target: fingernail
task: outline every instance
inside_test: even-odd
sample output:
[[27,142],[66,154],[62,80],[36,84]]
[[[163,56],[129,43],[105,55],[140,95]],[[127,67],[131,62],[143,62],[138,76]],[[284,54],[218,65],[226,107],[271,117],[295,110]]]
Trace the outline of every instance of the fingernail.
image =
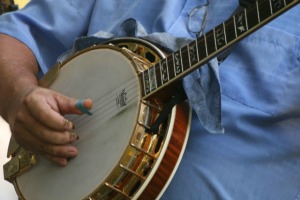
[[68,151],[68,156],[66,157],[71,158],[72,158],[76,157],[78,152],[77,151],[77,150],[72,149]]
[[77,140],[78,137],[76,133],[74,132],[68,132],[69,134],[69,138],[72,142],[73,141]]
[[64,124],[63,124],[65,128],[69,129],[71,126],[73,130],[74,124],[72,122],[67,119],[64,119]]
[[59,165],[63,167],[67,165],[68,164],[67,161],[68,163],[67,159],[60,159],[58,162]]

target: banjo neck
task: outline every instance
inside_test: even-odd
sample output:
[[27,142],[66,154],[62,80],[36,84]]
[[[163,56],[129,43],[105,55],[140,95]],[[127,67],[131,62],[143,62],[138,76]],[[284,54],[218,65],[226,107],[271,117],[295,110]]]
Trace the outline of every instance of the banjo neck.
[[299,0],[264,0],[262,1],[256,1],[255,4],[242,10],[200,37],[161,60],[157,63],[138,75],[143,87],[143,98],[147,99],[159,96],[161,98],[168,100],[174,92],[167,92],[172,91],[173,87],[184,77],[216,56],[250,34],[275,18],[285,12],[299,3]]

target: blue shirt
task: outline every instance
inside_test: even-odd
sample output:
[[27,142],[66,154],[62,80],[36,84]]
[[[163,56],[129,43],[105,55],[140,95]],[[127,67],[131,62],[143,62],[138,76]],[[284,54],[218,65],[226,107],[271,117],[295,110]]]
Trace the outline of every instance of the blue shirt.
[[[202,127],[194,112],[189,141],[181,163],[171,183],[161,199],[300,199],[300,93],[299,88],[300,80],[300,7],[299,5],[235,45],[230,55],[220,66],[221,97],[223,125],[226,134],[217,135],[209,133]],[[45,73],[54,63],[57,57],[66,50],[71,48],[75,39],[84,35],[92,35],[100,30],[106,32],[115,34],[121,22],[129,18],[133,18],[137,20],[144,26],[147,33],[160,32],[166,32],[179,37],[194,38],[194,34],[187,30],[188,13],[197,6],[204,5],[207,1],[199,0],[180,0],[176,1],[166,0],[138,1],[94,0],[52,1],[31,0],[28,6],[22,11],[9,15],[3,16],[0,22],[0,32],[14,36],[29,46],[35,54],[41,68],[41,74]],[[208,18],[205,31],[209,30],[229,17],[238,5],[238,0],[212,0],[209,6]]]

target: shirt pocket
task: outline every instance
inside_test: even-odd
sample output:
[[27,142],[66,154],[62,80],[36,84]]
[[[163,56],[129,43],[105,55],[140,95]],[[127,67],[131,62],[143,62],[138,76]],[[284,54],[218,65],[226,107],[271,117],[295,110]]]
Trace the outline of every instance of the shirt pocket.
[[299,53],[300,41],[299,36],[293,35],[271,26],[265,26],[250,36],[246,38],[232,48],[232,53],[221,65],[220,75],[222,94],[245,105],[266,113],[272,115],[289,112],[300,111],[300,57]]

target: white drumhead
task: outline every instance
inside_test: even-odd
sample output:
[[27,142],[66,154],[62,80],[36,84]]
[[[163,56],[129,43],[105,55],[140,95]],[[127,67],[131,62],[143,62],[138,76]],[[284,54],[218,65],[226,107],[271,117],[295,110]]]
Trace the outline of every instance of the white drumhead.
[[76,126],[75,132],[81,137],[76,143],[79,152],[78,156],[70,161],[68,167],[59,167],[42,158],[38,157],[38,164],[17,179],[18,186],[25,199],[32,200],[76,200],[81,199],[88,195],[100,185],[118,162],[125,148],[129,142],[136,122],[140,95],[140,91],[138,79],[130,61],[124,55],[117,51],[109,49],[94,49],[94,50],[83,53],[68,62],[63,66],[59,75],[50,88],[72,97],[80,99],[85,98],[91,98],[94,102],[94,106],[92,110],[93,116],[84,115],[79,118],[75,116],[70,116],[70,120],[74,121]]

